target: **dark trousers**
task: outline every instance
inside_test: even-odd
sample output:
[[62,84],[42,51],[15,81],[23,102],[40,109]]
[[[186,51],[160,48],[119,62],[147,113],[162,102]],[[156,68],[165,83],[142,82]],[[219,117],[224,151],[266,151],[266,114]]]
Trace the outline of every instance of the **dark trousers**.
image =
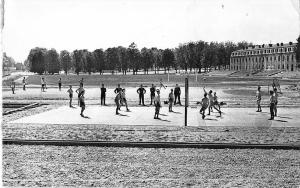
[[62,84],[60,82],[58,85],[59,87],[60,92],[61,90],[61,88]]
[[120,101],[119,100],[115,100],[116,106],[116,114],[119,114],[118,110],[120,110]]
[[274,118],[274,111],[275,105],[276,104],[272,103],[270,105],[270,110],[271,118]]
[[150,95],[151,101],[150,105],[152,105],[155,95]]
[[101,105],[105,105],[105,98],[106,96],[105,95],[101,95]]
[[176,102],[178,98],[178,102],[181,106],[180,95],[179,94],[175,94],[174,106],[175,104],[176,106]]
[[139,105],[142,105],[140,104],[144,105],[144,94],[139,94]]

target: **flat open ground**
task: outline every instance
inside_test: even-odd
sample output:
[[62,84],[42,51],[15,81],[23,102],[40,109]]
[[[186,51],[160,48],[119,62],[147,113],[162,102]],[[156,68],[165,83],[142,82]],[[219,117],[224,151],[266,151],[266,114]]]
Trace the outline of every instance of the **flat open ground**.
[[[27,91],[22,91],[21,86],[17,85],[16,95],[12,95],[9,87],[3,87],[3,102],[28,103],[36,102],[50,104],[3,116],[2,135],[4,139],[47,139],[101,141],[166,142],[244,143],[249,144],[300,144],[300,120],[299,116],[300,102],[300,95],[295,86],[299,83],[299,79],[287,79],[281,80],[282,93],[279,97],[278,117],[273,121],[268,120],[269,116],[268,101],[268,85],[272,83],[272,78],[230,78],[224,75],[199,77],[197,83],[194,76],[190,76],[188,119],[188,127],[184,127],[184,106],[174,106],[175,113],[168,113],[168,105],[164,105],[161,111],[161,120],[153,119],[154,107],[149,105],[149,86],[153,83],[158,85],[159,79],[163,80],[168,89],[162,89],[161,99],[166,101],[170,89],[177,83],[181,86],[182,92],[181,98],[184,105],[184,75],[170,75],[168,83],[166,75],[129,75],[125,76],[117,75],[66,76],[54,75],[47,75],[48,89],[46,93],[39,90],[40,76],[30,75],[28,79],[29,85]],[[96,186],[115,187],[126,186],[133,187],[152,186],[169,187],[175,186],[182,187],[189,186],[212,187],[299,187],[300,175],[299,151],[261,150],[235,150],[175,149],[109,148],[81,147],[31,146],[3,145],[3,181],[5,186]],[[223,113],[220,118],[218,113],[214,112],[203,120],[199,114],[199,108],[196,104],[203,96],[203,86],[217,92],[219,99],[227,104],[221,107]],[[75,97],[73,103],[76,108],[68,108],[67,84],[72,84],[74,89],[78,86],[78,82],[81,77],[85,78],[86,99],[87,107],[85,114],[88,118],[79,117],[80,110]],[[125,112],[123,107],[120,115],[115,115],[114,95],[113,90],[119,82],[126,90],[131,112]],[[263,113],[256,112],[255,92],[258,85],[262,85],[263,97],[262,96]],[[140,84],[146,85],[147,92],[145,99],[146,107],[139,106],[136,90]],[[107,96],[107,106],[100,107],[100,83],[105,83],[108,89]],[[62,91],[58,91],[57,84],[58,77],[62,77],[64,86]]]
[[[104,125],[129,125],[146,126],[150,125],[155,126],[184,126],[184,107],[174,107],[174,112],[169,112],[167,107],[163,107],[160,113],[160,120],[153,119],[154,113],[154,107],[134,107],[130,108],[131,112],[127,112],[123,106],[119,116],[115,114],[115,107],[101,107],[93,105],[95,106],[88,106],[85,112],[86,118],[82,118],[80,115],[80,108],[70,108],[66,106],[62,107],[35,115],[15,120],[9,123],[43,124],[98,124],[99,126]],[[278,111],[279,116],[272,121],[268,120],[269,116],[267,109],[263,109],[265,112],[260,113],[256,112],[254,108],[222,108],[223,114],[221,115],[215,111],[213,112],[203,120],[199,112],[199,108],[188,108],[188,125],[191,126],[242,126],[273,127],[300,127],[300,118],[296,118],[299,113],[299,108],[279,108]]]

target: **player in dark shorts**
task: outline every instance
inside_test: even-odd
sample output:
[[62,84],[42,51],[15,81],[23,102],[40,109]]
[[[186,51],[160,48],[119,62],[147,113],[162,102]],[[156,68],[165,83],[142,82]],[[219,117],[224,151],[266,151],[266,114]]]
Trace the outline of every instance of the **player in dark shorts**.
[[46,87],[46,83],[44,78],[42,78],[41,81],[41,91],[44,92]]
[[181,105],[182,105],[180,100],[181,90],[179,86],[178,85],[177,83],[176,86],[174,90],[175,99],[174,104],[175,106],[177,103],[176,104],[177,100],[178,98],[178,104]]
[[80,97],[81,93],[84,89],[83,88],[83,84],[80,84],[80,86],[76,91],[76,92],[78,95],[78,104],[80,107]]
[[69,98],[70,102],[69,100],[69,106],[72,107],[74,106],[72,106],[72,102],[73,94],[72,85],[68,86],[70,87],[67,92],[69,93]]
[[62,82],[60,77],[58,83],[59,91],[61,91]]
[[153,99],[154,101],[155,93],[155,87],[153,83],[152,86],[150,89],[150,97],[151,101],[150,105],[152,105]]
[[101,105],[107,105],[105,104],[106,94],[106,87],[105,89],[104,84],[102,84],[101,91]]
[[275,116],[274,112],[275,104],[276,100],[274,94],[274,92],[272,91],[270,91],[270,114],[271,116],[269,120],[274,120],[274,114]]
[[205,117],[205,111],[209,106],[209,99],[207,97],[207,93],[204,93],[204,97],[201,102],[201,106],[202,105],[200,110],[200,114],[202,114],[202,119],[206,118]]
[[154,119],[159,119],[158,115],[159,116],[160,109],[161,107],[160,94],[160,90],[157,89],[157,97],[156,95],[154,100],[155,110]]
[[80,102],[81,111],[80,115],[83,117],[85,117],[83,114],[84,111],[86,106],[85,107],[85,102],[84,98],[85,90],[82,90],[79,95],[81,96],[79,96]]
[[119,91],[115,98],[116,110],[116,115],[120,114],[119,113],[118,110],[119,112],[120,108],[121,103],[120,105],[121,95],[122,91],[120,89]]
[[145,106],[144,101],[144,95],[146,92],[146,91],[143,87],[141,83],[140,89],[139,87],[137,90],[138,95],[139,93],[139,105],[143,104],[141,105]]

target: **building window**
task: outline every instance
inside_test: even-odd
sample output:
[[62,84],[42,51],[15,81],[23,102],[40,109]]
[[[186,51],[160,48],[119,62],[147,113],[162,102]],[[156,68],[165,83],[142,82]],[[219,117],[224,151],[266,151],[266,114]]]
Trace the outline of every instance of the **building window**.
[[280,56],[278,56],[278,61],[280,61]]
[[270,57],[270,61],[272,62],[272,57]]
[[287,56],[287,61],[289,61],[289,56]]
[[292,61],[294,61],[294,55],[292,55],[291,58]]
[[274,58],[274,61],[276,61],[276,55]]
[[284,64],[282,64],[282,69],[284,69]]

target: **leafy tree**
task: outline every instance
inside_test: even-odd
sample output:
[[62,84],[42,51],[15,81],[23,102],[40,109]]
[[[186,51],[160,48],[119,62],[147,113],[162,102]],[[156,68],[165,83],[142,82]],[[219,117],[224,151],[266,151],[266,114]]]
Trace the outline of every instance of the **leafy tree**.
[[297,37],[297,41],[296,50],[295,48],[296,55],[297,67],[300,68],[300,34],[298,38]]
[[95,69],[94,63],[95,65],[95,61],[92,53],[87,51],[86,54],[86,70],[90,75],[92,71],[93,73]]
[[118,53],[117,48],[108,48],[105,53],[106,54],[107,68],[108,70],[112,70],[112,72],[113,74],[117,66],[119,61],[118,57]]
[[148,70],[153,66],[154,62],[154,60],[153,55],[150,49],[144,48],[141,51],[141,60],[142,68],[143,68],[145,73],[148,74]]
[[41,48],[37,47],[35,48],[30,50],[30,52],[27,58],[28,63],[29,67],[29,70],[32,72],[40,74],[44,73],[46,69],[45,68],[45,55],[47,51],[45,48]]
[[117,66],[119,71],[123,71],[121,72],[126,75],[128,67],[128,58],[127,49],[125,47],[119,46],[117,49],[118,52],[116,53],[118,53],[119,65]]
[[166,74],[166,70],[170,71],[169,70],[172,65],[174,65],[175,59],[175,57],[173,51],[169,49],[165,49],[163,52],[162,57],[162,62]]
[[105,70],[105,55],[103,50],[101,49],[96,49],[93,53],[93,55],[95,59],[95,67],[96,71],[99,71],[101,75],[102,73],[103,75],[103,70]]
[[72,54],[72,59],[75,70],[75,72],[78,76],[79,74],[79,72],[82,71],[83,67],[81,59],[82,59],[82,54],[80,50],[74,50]]
[[66,75],[70,69],[71,69],[72,65],[70,53],[66,50],[64,50],[60,52],[60,58],[59,56],[61,67],[62,65],[62,68],[64,71]]
[[134,43],[135,42],[131,43],[127,50],[129,65],[130,69],[131,67],[133,71],[133,74],[136,74],[140,67],[140,53],[138,49],[137,48],[136,44]]
[[47,51],[45,55],[45,61],[46,69],[50,74],[59,73],[60,67],[59,56],[55,49],[51,49]]

